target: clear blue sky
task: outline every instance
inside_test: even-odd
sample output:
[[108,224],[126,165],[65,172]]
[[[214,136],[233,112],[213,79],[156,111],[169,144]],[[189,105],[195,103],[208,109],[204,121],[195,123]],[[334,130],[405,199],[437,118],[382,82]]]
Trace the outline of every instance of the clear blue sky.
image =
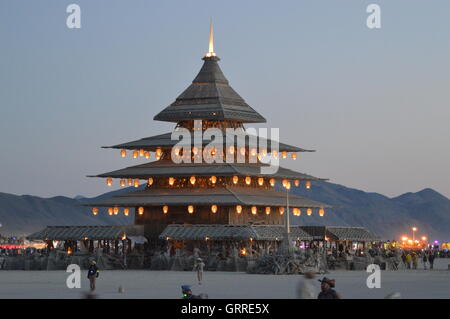
[[[102,179],[88,178],[84,175],[100,173],[139,163],[130,159],[121,159],[117,151],[100,149],[101,145],[110,145],[170,131],[173,124],[153,121],[153,116],[172,101],[192,80],[201,66],[201,58],[207,50],[209,19],[213,16],[215,28],[215,50],[222,59],[221,67],[233,87],[258,111],[267,118],[269,127],[281,127],[281,140],[301,147],[317,149],[316,153],[303,155],[287,166],[348,186],[393,196],[430,187],[450,197],[450,110],[449,106],[450,60],[450,1],[423,1],[406,0],[288,1],[112,1],[91,0],[51,1],[1,0],[0,5],[0,191],[17,194],[91,196],[110,190]],[[365,25],[368,3],[378,3],[382,10],[382,30],[369,30]],[[66,27],[66,7],[71,3],[80,4],[82,12],[82,29],[72,31]]]

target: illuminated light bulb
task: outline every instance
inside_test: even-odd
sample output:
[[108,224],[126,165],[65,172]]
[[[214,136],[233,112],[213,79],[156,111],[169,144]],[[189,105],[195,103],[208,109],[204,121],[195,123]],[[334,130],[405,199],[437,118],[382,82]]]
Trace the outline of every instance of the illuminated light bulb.
[[113,213],[113,208],[109,207],[111,208],[108,208],[108,215],[110,215],[110,217]]
[[262,186],[264,183],[264,178],[260,177],[259,176],[258,181],[259,186]]
[[319,216],[323,217],[325,213],[325,212],[324,208],[320,208],[319,212]]
[[262,149],[262,155],[264,158],[267,154],[267,149]]
[[112,178],[107,178],[106,181],[107,186],[112,186],[113,181]]
[[151,177],[149,178],[148,179],[148,186],[150,186],[154,183],[154,179]]
[[194,156],[198,154],[198,148],[194,146],[193,148],[192,146],[192,152]]
[[137,188],[139,187],[139,181],[140,180],[136,179],[134,181],[134,187]]
[[251,183],[251,177],[249,176],[248,175],[245,179],[245,183],[248,185],[252,184]]
[[285,186],[285,187],[288,191],[291,187],[291,183],[288,181]]
[[215,147],[212,148],[210,153],[212,154],[210,155],[214,157],[216,155],[217,151]]
[[142,206],[138,208],[138,213],[139,215],[143,215],[144,211],[144,206],[143,208]]
[[191,215],[194,211],[194,206],[193,205],[189,205],[188,208],[189,215],[190,213]]
[[310,189],[311,187],[311,181],[306,181],[305,185],[306,187],[306,189]]
[[118,207],[114,207],[113,210],[114,215],[118,215],[119,212],[119,208]]
[[145,152],[145,150],[144,149],[140,149],[139,152],[139,156],[142,157],[144,156]]
[[271,211],[271,207],[266,207],[265,209],[266,215],[269,215]]
[[175,178],[171,177],[169,177],[168,181],[169,185],[173,186],[174,182],[175,182]]
[[167,214],[169,209],[169,208],[166,204],[165,207],[164,205],[162,209],[164,214]]
[[241,147],[240,149],[240,153],[243,157],[246,153],[246,151],[245,147]]
[[145,158],[148,159],[149,159],[151,155],[150,152],[146,151],[144,154]]
[[270,184],[273,188],[275,185],[275,179],[273,178],[272,177],[269,181]]
[[239,215],[242,211],[242,206],[241,205],[237,205],[236,207],[236,211]]
[[260,153],[258,153],[257,157],[259,161],[262,161],[262,154]]
[[124,208],[123,212],[125,216],[128,216],[129,214],[129,208]]
[[295,160],[297,159],[297,154],[296,153],[292,153],[291,156],[292,159]]
[[174,147],[174,149],[173,150],[175,155],[178,156],[180,155],[180,148],[178,147]]
[[217,205],[212,205],[211,208],[212,213],[216,213],[218,208]]
[[161,157],[162,153],[162,149],[161,148],[157,148],[156,151],[156,155],[157,157]]
[[190,179],[190,183],[193,185],[195,185],[196,181],[196,177],[195,176],[191,176]]
[[250,151],[251,156],[253,156],[253,157],[257,155],[257,150],[254,148],[253,147]]
[[298,179],[294,181],[294,184],[297,188],[298,186],[299,188],[300,182]]
[[278,151],[276,150],[272,150],[272,155],[276,160],[278,157]]
[[257,213],[257,207],[256,206],[252,206],[251,209],[251,213],[254,215],[258,214]]
[[96,207],[92,208],[92,213],[94,216],[98,215],[98,208],[94,208]]
[[287,158],[287,153],[288,152],[284,151],[282,153],[282,158],[285,159]]
[[121,179],[120,181],[120,185],[121,187],[125,187],[126,185],[126,180],[125,179]]
[[234,154],[235,150],[234,146],[230,146],[229,148],[229,152],[230,154]]
[[161,159],[161,155],[156,154],[155,156],[156,160],[160,160]]
[[217,177],[215,176],[211,176],[210,181],[211,179],[212,184],[215,184],[217,181]]
[[138,158],[139,152],[137,151],[133,151],[133,157],[134,159]]
[[128,184],[129,186],[133,185],[133,179],[131,178],[128,179]]
[[313,209],[309,208],[307,210],[307,215],[310,216],[311,216],[312,212],[312,210]]
[[286,187],[288,180],[287,179],[283,179],[282,182],[283,187]]
[[233,184],[237,184],[239,180],[238,176],[233,176],[232,180],[233,182]]
[[120,153],[122,158],[125,157],[126,157],[126,150],[124,149],[122,149]]
[[285,210],[285,208],[283,207],[279,207],[279,211],[280,215],[283,215]]

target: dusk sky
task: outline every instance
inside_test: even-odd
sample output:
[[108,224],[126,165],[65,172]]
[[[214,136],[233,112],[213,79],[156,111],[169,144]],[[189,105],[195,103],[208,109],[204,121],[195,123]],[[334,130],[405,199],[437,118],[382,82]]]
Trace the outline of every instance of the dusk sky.
[[[0,192],[45,196],[94,196],[110,190],[104,180],[86,177],[143,162],[138,160],[120,158],[118,150],[100,149],[105,146],[172,131],[175,124],[153,121],[153,116],[172,102],[190,84],[202,65],[201,57],[207,52],[210,17],[214,22],[215,51],[221,59],[220,65],[231,85],[248,103],[268,120],[267,127],[280,127],[280,139],[284,142],[318,152],[301,154],[296,162],[287,161],[287,166],[346,186],[393,196],[430,187],[450,198],[450,36],[450,1],[377,0],[319,1],[152,1],[144,0],[124,1],[102,0],[41,1],[1,0],[0,5]],[[381,29],[368,29],[366,8],[371,2],[381,6]],[[74,2],[81,7],[81,29],[68,29],[66,7]]]

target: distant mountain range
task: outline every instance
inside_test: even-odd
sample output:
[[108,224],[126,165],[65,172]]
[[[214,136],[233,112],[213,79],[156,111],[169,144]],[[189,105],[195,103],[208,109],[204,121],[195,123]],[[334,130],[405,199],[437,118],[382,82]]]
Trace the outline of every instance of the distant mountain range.
[[[293,193],[334,206],[335,208],[327,210],[324,217],[319,217],[316,213],[307,217],[304,211],[300,217],[292,217],[293,224],[312,225],[363,226],[385,239],[398,239],[402,234],[410,235],[412,226],[418,227],[417,236],[425,235],[432,240],[450,240],[450,200],[432,189],[425,189],[416,193],[407,193],[395,198],[390,198],[377,193],[370,193],[327,182],[316,182],[309,191],[302,187],[292,189]],[[60,196],[49,198],[44,198],[27,195],[22,196],[0,193],[0,235],[26,235],[44,228],[48,225],[108,225],[129,224],[133,223],[133,216],[108,216],[104,210],[100,212],[98,216],[93,216],[90,212],[90,208],[81,205],[85,202],[94,201],[129,191],[136,188],[127,188],[103,194],[94,198],[86,198],[79,196],[72,198]]]

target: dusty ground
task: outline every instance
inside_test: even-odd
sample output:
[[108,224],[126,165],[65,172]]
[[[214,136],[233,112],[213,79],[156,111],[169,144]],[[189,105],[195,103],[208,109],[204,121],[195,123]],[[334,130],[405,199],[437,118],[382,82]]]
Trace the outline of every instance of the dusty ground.
[[[99,298],[180,298],[180,286],[184,284],[192,285],[194,293],[207,293],[210,298],[296,298],[296,288],[302,276],[249,275],[244,273],[218,272],[205,272],[203,285],[199,286],[196,281],[196,276],[194,272],[148,271],[117,271],[102,271],[97,283],[97,293]],[[432,271],[419,270],[383,271],[381,277],[381,289],[369,289],[366,285],[368,273],[361,271],[335,271],[326,275],[337,280],[336,290],[345,298],[382,298],[391,292],[400,292],[403,298],[450,298],[450,273],[447,269],[450,259],[438,260],[437,269]],[[82,272],[81,281],[82,285],[80,289],[69,289],[66,285],[66,279],[69,274],[63,271],[0,271],[0,298],[80,298],[88,289],[88,282],[85,271]],[[119,285],[125,289],[123,293],[118,292]],[[318,292],[319,282],[313,280]]]

